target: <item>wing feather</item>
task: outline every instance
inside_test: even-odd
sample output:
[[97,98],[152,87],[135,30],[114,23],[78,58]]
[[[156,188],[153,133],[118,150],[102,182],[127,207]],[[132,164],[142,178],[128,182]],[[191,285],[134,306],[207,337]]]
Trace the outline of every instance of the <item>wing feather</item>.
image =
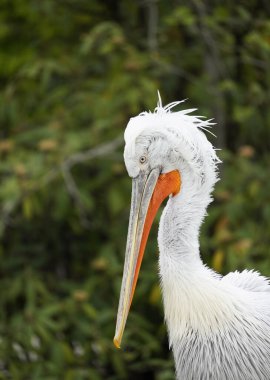
[[251,270],[244,270],[241,272],[237,271],[233,272],[231,272],[222,278],[221,281],[224,283],[230,284],[246,290],[257,292],[270,292],[270,283],[268,278],[261,275],[259,272]]

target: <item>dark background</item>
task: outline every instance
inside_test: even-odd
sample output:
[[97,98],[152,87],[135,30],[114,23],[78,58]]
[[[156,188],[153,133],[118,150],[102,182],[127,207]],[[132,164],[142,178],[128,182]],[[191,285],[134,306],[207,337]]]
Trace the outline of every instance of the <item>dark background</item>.
[[270,109],[269,105],[270,73],[270,1],[248,0],[207,1],[191,0],[174,1],[24,0],[0,0],[0,305],[0,379],[31,380],[141,379],[170,380],[174,378],[173,360],[169,351],[158,282],[157,265],[156,222],[150,237],[121,351],[116,350],[112,344],[121,278],[129,211],[131,183],[123,163],[123,132],[129,118],[144,110],[155,109],[158,88],[165,104],[174,100],[189,99],[178,109],[199,107],[198,113],[216,121],[216,139],[209,136],[212,143],[223,150],[218,154],[223,159],[221,178],[214,193],[215,198],[201,232],[201,250],[204,261],[220,273],[254,267],[265,275],[270,275]]

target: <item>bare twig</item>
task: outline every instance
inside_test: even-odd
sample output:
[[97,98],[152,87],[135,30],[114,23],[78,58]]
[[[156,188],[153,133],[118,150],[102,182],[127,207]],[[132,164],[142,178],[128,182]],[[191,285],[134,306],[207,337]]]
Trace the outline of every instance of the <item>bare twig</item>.
[[108,143],[95,148],[90,149],[83,152],[77,153],[71,156],[64,161],[61,165],[61,170],[66,186],[67,190],[74,202],[77,208],[80,217],[81,223],[84,227],[89,228],[90,224],[81,194],[79,189],[73,176],[71,171],[73,166],[75,165],[84,163],[94,158],[106,155],[117,149],[121,145],[122,141],[122,137],[119,137]]
[[68,166],[64,164],[61,165],[61,170],[66,187],[69,194],[73,200],[79,213],[80,220],[82,225],[87,228],[90,227],[90,223],[87,217],[86,211],[83,202],[82,197],[76,183],[74,178]]

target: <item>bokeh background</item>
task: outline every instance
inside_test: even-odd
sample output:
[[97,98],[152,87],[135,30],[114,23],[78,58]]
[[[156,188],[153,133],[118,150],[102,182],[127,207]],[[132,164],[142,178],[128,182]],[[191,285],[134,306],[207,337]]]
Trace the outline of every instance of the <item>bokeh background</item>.
[[0,311],[0,379],[29,380],[96,380],[141,379],[174,380],[173,360],[169,350],[158,283],[156,234],[158,221],[152,231],[124,338],[122,351],[116,350],[112,344],[121,278],[129,211],[131,183],[123,163],[123,132],[129,118],[144,110],[155,109],[159,88],[164,103],[189,98],[181,108],[198,108],[197,113],[216,120],[216,138],[209,137],[215,146],[222,149],[219,154],[222,160],[221,179],[214,193],[215,198],[201,232],[201,250],[204,261],[222,274],[237,269],[254,268],[269,276],[270,272],[270,43],[270,4],[268,0],[210,1],[192,0],[145,0],[141,1],[125,0],[0,0]]

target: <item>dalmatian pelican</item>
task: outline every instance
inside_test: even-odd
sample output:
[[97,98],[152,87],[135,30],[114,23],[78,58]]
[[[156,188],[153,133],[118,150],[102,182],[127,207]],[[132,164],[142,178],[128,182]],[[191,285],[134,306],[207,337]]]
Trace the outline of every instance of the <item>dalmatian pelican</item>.
[[125,259],[114,341],[115,346],[119,348],[134,293],[149,232],[154,218],[161,203],[168,198],[160,220],[158,236],[159,256],[159,272],[164,306],[165,320],[168,330],[169,344],[172,349],[175,362],[176,376],[177,380],[270,380],[270,281],[255,271],[245,270],[241,272],[236,271],[223,276],[208,268],[201,260],[199,246],[199,230],[206,213],[207,206],[212,201],[211,192],[218,179],[217,166],[219,162],[216,152],[204,133],[211,125],[211,121],[190,114],[196,109],[191,109],[173,112],[172,108],[182,102],[173,102],[163,108],[160,97],[155,112],[144,112],[130,119],[124,134],[125,141],[124,160],[129,175],[132,179],[132,196]]

